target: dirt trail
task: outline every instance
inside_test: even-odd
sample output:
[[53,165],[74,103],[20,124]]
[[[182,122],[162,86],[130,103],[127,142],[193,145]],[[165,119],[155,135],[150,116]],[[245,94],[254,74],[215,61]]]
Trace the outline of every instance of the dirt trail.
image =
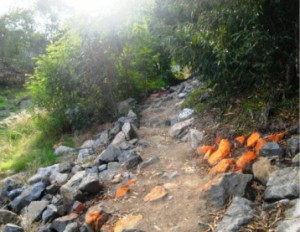
[[[145,148],[140,150],[140,154],[144,161],[155,156],[159,157],[160,161],[142,170],[137,173],[137,181],[131,188],[131,192],[123,198],[119,198],[111,200],[105,202],[105,205],[111,210],[112,215],[116,215],[120,217],[130,214],[141,214],[143,219],[136,228],[145,231],[163,231],[168,232],[187,231],[204,231],[199,228],[197,222],[206,211],[204,203],[200,201],[200,188],[207,180],[207,167],[201,167],[199,159],[196,156],[190,145],[171,138],[168,134],[169,127],[164,126],[152,127],[144,127],[145,123],[152,118],[158,118],[161,122],[175,114],[173,109],[178,99],[165,102],[164,112],[156,113],[149,107],[142,116],[141,121],[141,126],[138,131],[139,139],[144,141],[149,145]],[[144,202],[144,197],[149,193],[151,189],[157,185],[164,186],[168,193],[166,197],[156,202]],[[173,178],[164,177],[165,172],[170,175],[175,174]],[[154,98],[149,100],[153,102]]]

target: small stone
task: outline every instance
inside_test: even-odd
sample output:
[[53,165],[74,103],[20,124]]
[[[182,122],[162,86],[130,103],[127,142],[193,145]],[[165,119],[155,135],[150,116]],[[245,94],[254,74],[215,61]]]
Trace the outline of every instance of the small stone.
[[253,164],[252,166],[252,170],[254,177],[260,181],[263,185],[266,185],[272,172],[276,170],[277,168],[271,164],[271,160],[267,158],[263,157],[259,157]]
[[300,145],[300,136],[295,136],[293,137],[289,139],[288,138],[287,144],[288,142],[288,149],[292,157],[296,155],[299,151]]
[[284,153],[283,149],[280,147],[278,143],[274,142],[269,142],[271,143],[267,143],[260,149],[259,154],[260,156],[271,157],[275,156],[282,157]]
[[180,93],[179,92],[178,97],[181,99],[185,98],[187,94],[185,93]]
[[24,232],[24,229],[22,227],[12,224],[6,224],[3,229],[3,232]]
[[139,169],[144,169],[154,164],[159,162],[160,161],[159,157],[155,156],[152,157],[148,159],[149,160],[143,161],[141,164],[140,162]]
[[107,169],[107,164],[103,164],[99,166],[98,167],[98,171],[101,172]]
[[61,187],[55,184],[53,184],[48,186],[47,185],[46,192],[53,195],[57,193],[59,190],[60,188]]
[[189,118],[194,112],[194,110],[189,108],[186,108],[184,109],[180,112],[178,116],[179,120],[185,120]]
[[298,165],[299,167],[300,163],[300,153],[299,153],[293,157],[292,162],[294,164]]
[[195,129],[190,129],[188,135],[188,141],[192,148],[196,149],[202,142],[204,138],[204,132],[201,132]]
[[56,155],[66,155],[74,152],[74,149],[73,148],[61,145],[57,147],[56,146],[54,153]]
[[162,176],[162,178],[168,179],[171,180],[179,176],[180,174],[176,171],[174,172],[173,172],[169,174],[165,172]]
[[68,224],[70,224],[76,221],[78,216],[77,214],[73,213],[72,214],[61,217],[54,220],[51,225],[51,229],[53,229],[57,231],[58,232],[64,232]]
[[269,179],[267,183],[267,187],[264,193],[264,199],[267,200],[276,200],[280,199],[289,198],[287,199],[298,197],[300,192],[299,190],[300,188],[300,175],[298,169],[298,167],[287,167],[289,168],[280,169],[275,171],[271,174]]
[[232,202],[230,206],[227,210],[224,216],[219,224],[216,229],[216,232],[224,232],[222,231],[230,232],[234,232],[239,230],[241,226],[245,225],[249,223],[253,217],[255,212],[252,208],[253,203],[250,201],[244,198],[238,197],[234,197]]
[[145,202],[155,202],[162,199],[168,195],[168,193],[163,186],[157,186],[153,188],[150,192],[150,193],[145,196],[144,199]]
[[77,161],[79,163],[86,162],[84,161],[90,160],[94,158],[93,154],[93,150],[89,148],[84,148],[80,149],[80,150],[78,154]]

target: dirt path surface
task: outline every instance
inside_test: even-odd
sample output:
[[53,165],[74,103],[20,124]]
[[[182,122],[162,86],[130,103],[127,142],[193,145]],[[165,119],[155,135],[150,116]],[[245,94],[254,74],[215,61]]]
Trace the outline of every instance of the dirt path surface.
[[[142,112],[141,125],[138,132],[139,140],[144,141],[147,146],[138,152],[145,161],[154,157],[159,157],[159,162],[155,163],[144,169],[137,171],[137,181],[131,188],[131,192],[123,198],[119,198],[107,201],[103,204],[112,211],[111,214],[120,216],[141,214],[143,218],[136,228],[145,231],[187,231],[201,231],[197,223],[204,211],[206,212],[204,203],[200,199],[200,189],[207,180],[207,167],[201,167],[200,162],[191,146],[186,142],[182,142],[169,136],[168,132],[170,128],[161,124],[169,118],[175,117],[176,109],[176,105],[181,99],[175,99],[163,103],[160,107],[161,110],[156,110],[152,106],[157,104],[157,98],[153,97],[147,101],[148,108]],[[167,196],[154,202],[144,202],[144,197],[156,186],[163,186],[167,192]],[[149,120],[159,118],[160,125],[146,126]]]

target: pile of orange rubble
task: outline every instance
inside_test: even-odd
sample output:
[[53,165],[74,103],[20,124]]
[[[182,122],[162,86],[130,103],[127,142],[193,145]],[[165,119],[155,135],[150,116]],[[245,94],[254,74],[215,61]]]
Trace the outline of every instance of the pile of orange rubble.
[[208,161],[209,165],[212,167],[209,172],[210,175],[215,175],[219,173],[223,173],[231,171],[236,172],[242,172],[248,169],[254,161],[259,156],[259,152],[262,147],[268,142],[279,142],[285,136],[285,132],[278,133],[265,136],[262,136],[259,132],[255,132],[248,136],[239,136],[234,139],[234,143],[240,144],[246,147],[247,151],[243,154],[235,159],[231,158],[232,143],[228,139],[224,139],[217,137],[216,141],[216,145],[212,146],[211,145],[205,146],[199,146],[197,149],[197,153],[200,155],[204,155],[204,159]]

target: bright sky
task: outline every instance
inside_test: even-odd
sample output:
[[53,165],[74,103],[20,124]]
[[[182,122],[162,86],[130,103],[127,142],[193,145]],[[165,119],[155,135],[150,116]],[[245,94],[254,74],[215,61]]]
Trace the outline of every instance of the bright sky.
[[[68,5],[72,7],[75,11],[80,12],[94,12],[109,8],[114,6],[118,2],[115,0],[61,0],[63,1]],[[36,0],[0,0],[0,15],[7,12],[12,9],[17,8],[15,7],[24,8],[30,8]]]

